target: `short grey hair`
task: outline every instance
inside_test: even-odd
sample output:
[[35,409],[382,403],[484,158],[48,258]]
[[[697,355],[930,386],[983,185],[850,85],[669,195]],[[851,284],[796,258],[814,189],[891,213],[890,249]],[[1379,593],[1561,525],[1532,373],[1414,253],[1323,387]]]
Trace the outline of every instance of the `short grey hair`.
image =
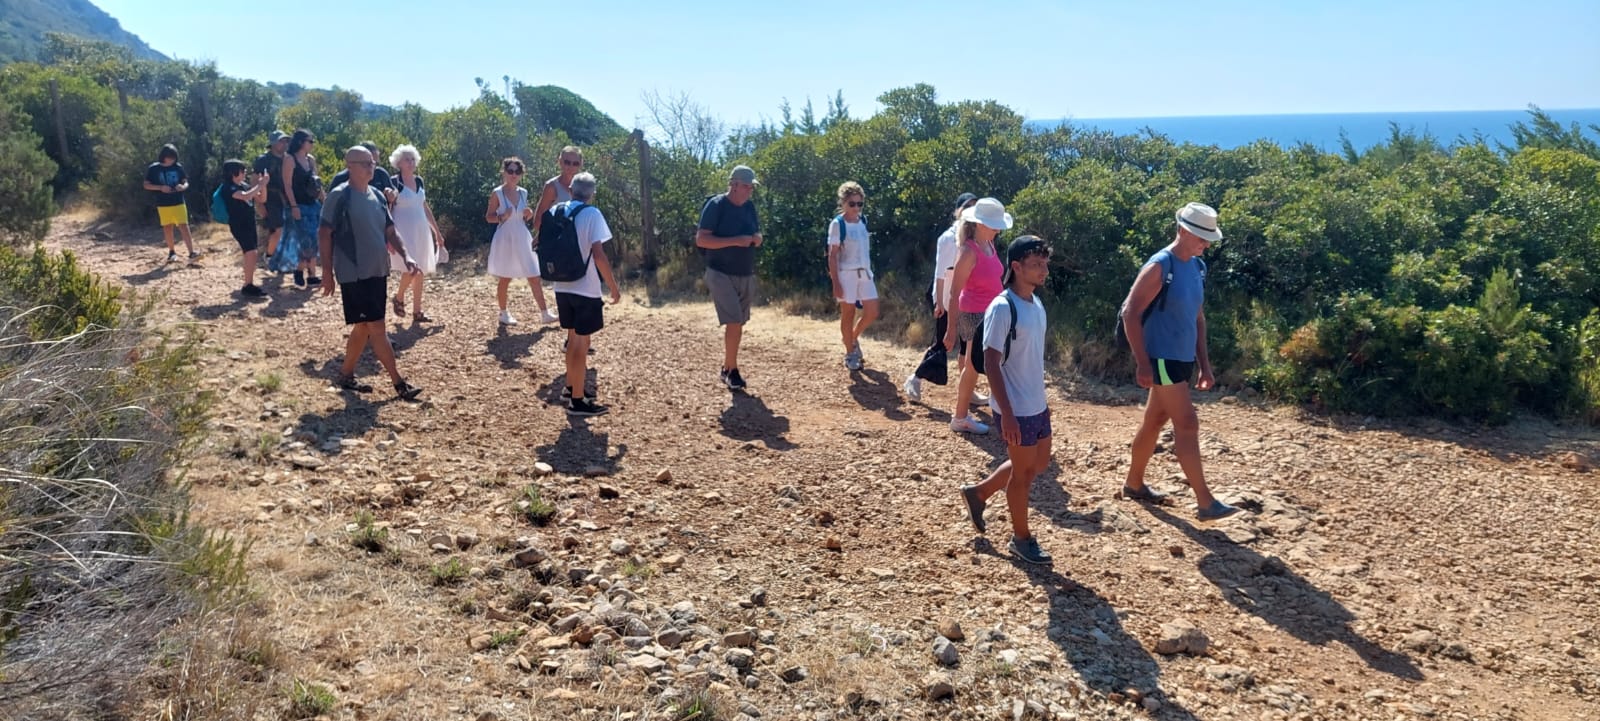
[[574,199],[587,203],[593,199],[597,183],[594,175],[588,172],[583,172],[574,176],[571,181],[570,190]]
[[390,155],[389,159],[391,166],[398,166],[399,161],[403,158],[408,157],[412,159],[420,166],[420,153],[415,146],[408,144],[404,144],[395,148]]

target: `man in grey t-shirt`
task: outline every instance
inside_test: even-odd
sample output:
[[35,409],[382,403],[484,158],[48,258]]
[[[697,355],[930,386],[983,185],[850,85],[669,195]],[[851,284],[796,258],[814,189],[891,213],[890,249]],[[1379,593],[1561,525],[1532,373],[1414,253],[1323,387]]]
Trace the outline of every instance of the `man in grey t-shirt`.
[[398,236],[384,198],[370,185],[376,163],[370,151],[357,145],[346,152],[344,159],[350,180],[329,194],[324,202],[319,233],[322,268],[322,288],[324,297],[335,293],[335,278],[342,296],[345,320],[351,327],[338,384],[342,389],[369,393],[373,388],[358,381],[354,376],[361,353],[369,345],[390,378],[398,395],[405,400],[414,400],[422,390],[405,382],[398,372],[394,353],[386,332],[387,286],[391,252],[404,259],[407,274],[420,272]]

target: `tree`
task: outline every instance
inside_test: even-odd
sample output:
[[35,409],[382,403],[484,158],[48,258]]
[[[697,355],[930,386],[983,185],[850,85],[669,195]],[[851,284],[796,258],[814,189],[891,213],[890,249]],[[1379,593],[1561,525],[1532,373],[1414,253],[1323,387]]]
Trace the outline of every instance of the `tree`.
[[625,134],[622,127],[583,98],[568,90],[554,85],[532,86],[515,83],[512,87],[512,95],[516,102],[516,111],[531,132],[546,134],[557,131],[565,133],[572,142],[583,146]]
[[[94,175],[95,167],[94,146],[86,129],[88,125],[114,112],[114,92],[85,75],[71,73],[58,68],[47,68],[19,62],[0,69],[0,98],[14,103],[32,122],[32,130],[39,137],[45,139],[44,150],[59,167],[52,186],[57,193],[71,189]],[[61,147],[58,138],[55,109],[50,90],[52,80],[57,84],[60,98],[61,128],[65,133],[66,147]]]
[[682,149],[701,162],[710,162],[716,158],[716,151],[726,135],[726,125],[685,92],[664,95],[657,89],[640,94],[647,110],[646,126],[652,130],[651,135],[658,145]]
[[6,172],[0,174],[0,241],[39,241],[48,230],[54,210],[49,183],[58,168],[42,150],[42,140],[31,129],[19,108],[6,103],[0,103],[0,167],[6,168]]

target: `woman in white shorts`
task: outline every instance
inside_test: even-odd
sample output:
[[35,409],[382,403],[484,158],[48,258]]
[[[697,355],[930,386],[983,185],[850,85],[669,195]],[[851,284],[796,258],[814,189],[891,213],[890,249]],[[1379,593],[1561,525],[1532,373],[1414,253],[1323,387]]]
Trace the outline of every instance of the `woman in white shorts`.
[[845,351],[844,364],[847,369],[858,372],[863,366],[863,357],[859,342],[860,337],[879,315],[879,303],[871,267],[869,233],[863,217],[864,193],[862,186],[852,180],[839,185],[837,195],[839,204],[837,216],[829,222],[827,239],[828,251],[828,266],[834,297],[839,304],[841,316],[841,338]]

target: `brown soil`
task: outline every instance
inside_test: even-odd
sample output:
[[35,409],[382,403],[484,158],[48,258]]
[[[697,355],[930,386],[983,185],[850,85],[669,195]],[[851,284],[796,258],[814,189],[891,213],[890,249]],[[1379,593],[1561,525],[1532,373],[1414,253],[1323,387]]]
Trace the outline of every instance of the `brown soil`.
[[[1173,457],[1160,452],[1148,479],[1176,500],[1160,509],[1118,499],[1140,396],[1124,390],[1057,385],[1055,461],[1033,490],[1033,528],[1056,561],[1051,571],[1009,561],[1005,509],[991,508],[987,538],[974,538],[955,489],[982,476],[1004,451],[997,438],[958,437],[947,430],[949,389],[929,391],[930,406],[904,401],[897,388],[918,352],[867,341],[867,371],[853,376],[841,367],[836,325],[758,309],[743,345],[749,395],[731,395],[716,382],[721,337],[705,302],[651,303],[641,291],[608,308],[607,329],[597,336],[594,378],[611,415],[573,423],[551,402],[560,368],[561,331],[537,324],[527,288],[514,288],[513,309],[524,324],[498,332],[490,280],[466,251],[427,287],[432,325],[391,324],[403,374],[425,390],[422,404],[397,402],[370,358],[362,368],[378,392],[357,397],[329,387],[343,344],[339,305],[267,275],[270,301],[239,301],[236,249],[224,231],[201,229],[206,255],[199,265],[165,264],[157,230],[94,226],[87,218],[62,216],[48,243],[73,250],[105,278],[164,296],[167,319],[206,325],[213,350],[202,372],[219,397],[209,440],[190,461],[196,515],[204,524],[254,538],[252,566],[278,659],[258,688],[279,707],[291,677],[327,684],[340,699],[333,717],[349,719],[487,719],[822,718],[1555,719],[1600,718],[1600,567],[1597,433],[1592,429],[1533,419],[1494,429],[1311,416],[1232,395],[1201,393],[1202,449],[1213,488],[1253,513],[1216,524],[1199,524]],[[666,663],[657,671],[624,641],[623,611],[655,633],[674,626],[689,636],[679,647],[648,647]],[[1162,624],[1184,619],[1211,639],[1204,656],[1156,654]],[[363,510],[391,529],[389,551],[370,554],[351,545],[349,528]],[[940,667],[931,653],[938,628],[952,620],[965,630],[956,667]],[[549,526],[531,526],[515,503],[529,484],[558,507]],[[751,673],[732,668],[725,631],[757,630]],[[472,651],[472,638],[520,630],[526,634],[496,648]],[[570,611],[600,625],[570,636],[553,627]],[[434,571],[455,558],[470,572],[458,583],[437,584]],[[530,547],[552,557],[528,571],[512,568],[512,555]],[[951,683],[954,699],[926,700],[939,680]],[[779,674],[799,664],[808,678],[789,683]]]

